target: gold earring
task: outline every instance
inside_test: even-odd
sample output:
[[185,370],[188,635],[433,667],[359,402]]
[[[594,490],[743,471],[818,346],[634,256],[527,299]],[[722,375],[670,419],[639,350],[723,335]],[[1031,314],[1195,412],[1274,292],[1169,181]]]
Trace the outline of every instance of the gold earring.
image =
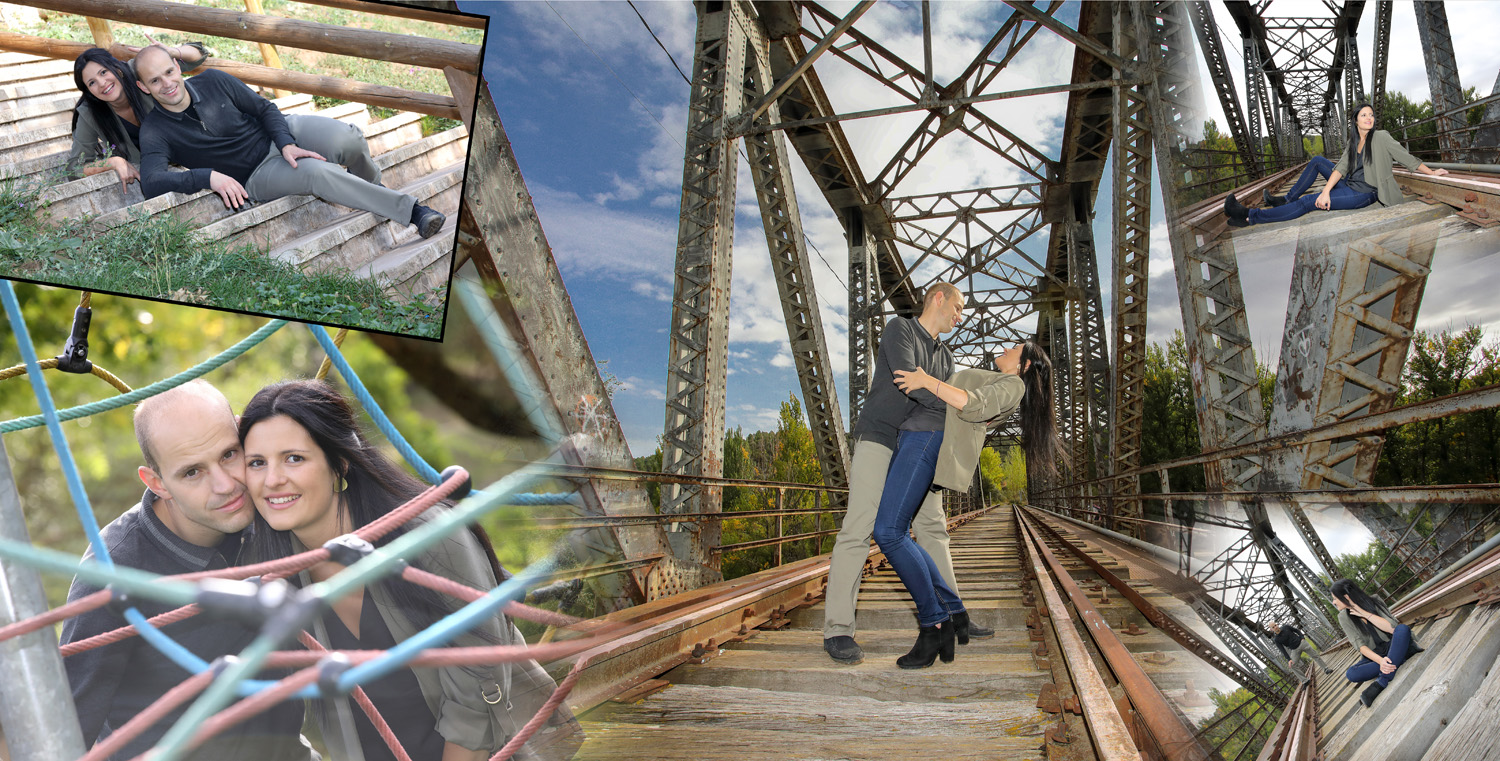
[[346,479],[341,475],[337,488],[333,491],[336,493],[341,493],[346,490],[348,487]]

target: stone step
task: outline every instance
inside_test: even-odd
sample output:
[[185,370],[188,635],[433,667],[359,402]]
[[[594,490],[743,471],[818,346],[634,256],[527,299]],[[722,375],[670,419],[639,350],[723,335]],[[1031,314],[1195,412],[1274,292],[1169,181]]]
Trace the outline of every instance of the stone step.
[[79,95],[75,90],[71,92],[57,92],[4,103],[0,103],[0,131],[31,131],[58,124],[68,125],[71,129],[72,113]]
[[[282,197],[218,220],[199,231],[204,240],[234,239],[271,249],[285,249],[283,241],[316,236],[339,217],[362,214],[304,195]],[[456,128],[380,154],[375,159],[382,172],[382,182],[389,187],[400,188],[454,165],[461,166],[468,139],[462,128]],[[312,257],[293,256],[287,251],[277,257],[299,265],[307,264]],[[348,240],[334,235],[334,246],[340,240]],[[350,232],[349,238],[364,230]]]
[[[295,265],[306,271],[322,271],[363,273],[371,262],[384,251],[407,243],[417,238],[415,228],[403,221],[386,220],[366,211],[357,211],[338,217],[323,227],[275,246],[269,253],[272,258]],[[443,170],[396,189],[451,216],[456,214],[463,173],[463,164],[454,164]],[[242,241],[256,234],[252,231],[235,236],[236,240]],[[308,206],[314,207],[321,205],[339,209],[320,201]],[[438,195],[445,195],[443,201],[433,202]],[[287,229],[277,224],[271,228]]]
[[44,157],[59,153],[66,154],[71,145],[70,124],[62,123],[26,131],[10,131],[0,132],[0,164],[12,164]]
[[[31,98],[38,98],[61,93],[72,93],[76,99],[78,92],[71,73],[71,64],[64,61],[49,61],[42,63],[0,67],[0,104],[9,104]],[[26,67],[46,66],[47,64],[61,69],[57,73],[33,77],[26,75],[32,71],[45,71],[45,69],[30,69]]]
[[[61,210],[63,214],[78,216],[85,214],[97,214],[94,224],[102,229],[108,229],[127,223],[135,213],[150,215],[170,210],[181,218],[202,225],[233,216],[233,212],[225,207],[217,195],[207,190],[192,194],[170,193],[143,201],[137,185],[132,185],[130,194],[122,196],[118,190],[118,182],[114,191],[95,192],[102,186],[79,185],[111,175],[100,175],[73,182],[48,192],[58,198],[53,201],[54,217]],[[333,113],[342,121],[366,119],[368,113],[363,109],[349,109],[347,104],[318,114]]]
[[371,275],[399,296],[409,298],[427,294],[436,289],[446,289],[450,274],[452,254],[456,243],[457,227],[457,213],[450,213],[441,231],[430,239],[419,239],[384,252],[371,263],[369,269]]

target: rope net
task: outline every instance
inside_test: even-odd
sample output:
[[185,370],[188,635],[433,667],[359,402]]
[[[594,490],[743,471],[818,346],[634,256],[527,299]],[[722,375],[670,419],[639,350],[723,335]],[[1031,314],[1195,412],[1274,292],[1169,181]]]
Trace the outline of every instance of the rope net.
[[[369,719],[396,759],[411,758],[360,685],[403,667],[476,666],[569,658],[608,641],[613,627],[591,626],[580,619],[519,602],[528,587],[554,569],[550,557],[487,590],[474,588],[406,564],[431,545],[502,504],[572,504],[573,494],[523,494],[520,489],[543,478],[523,468],[380,548],[369,547],[439,503],[468,493],[469,473],[457,465],[439,473],[403,438],[340,352],[346,330],[333,339],[322,327],[307,325],[326,353],[317,378],[335,368],[366,412],[411,467],[433,486],[398,508],[335,542],[354,537],[370,550],[329,579],[297,591],[264,612],[259,638],[236,657],[205,663],[160,629],[198,615],[226,616],[223,602],[199,588],[193,601],[171,594],[183,583],[260,578],[239,588],[247,596],[336,557],[326,546],[268,562],[173,576],[156,576],[113,566],[59,423],[124,407],[202,376],[254,348],[288,323],[273,319],[230,348],[178,374],[134,390],[110,372],[87,361],[87,325],[92,296],[83,294],[64,356],[38,360],[11,284],[0,280],[0,295],[24,362],[0,372],[0,381],[27,375],[42,413],[0,423],[0,434],[46,425],[96,560],[80,564],[69,555],[0,539],[0,557],[124,590],[137,597],[185,604],[147,619],[133,606],[124,611],[129,625],[60,647],[63,658],[140,635],[189,673],[187,678],[92,748],[81,759],[102,761],[191,701],[191,705],[152,751],[136,758],[170,761],[281,701],[349,696]],[[336,599],[391,575],[451,598],[464,605],[389,651],[329,651],[304,629]],[[572,631],[580,636],[562,642],[449,648],[445,643],[499,614]],[[62,410],[55,409],[42,370],[92,374],[109,382],[121,395]],[[0,641],[12,639],[110,604],[120,592],[105,589],[49,611],[0,627]],[[537,713],[491,759],[509,759],[555,714],[588,662],[580,658]],[[249,678],[266,669],[297,669],[283,678],[268,681]],[[318,679],[329,663],[343,669],[336,680]],[[295,639],[305,650],[279,649]]]

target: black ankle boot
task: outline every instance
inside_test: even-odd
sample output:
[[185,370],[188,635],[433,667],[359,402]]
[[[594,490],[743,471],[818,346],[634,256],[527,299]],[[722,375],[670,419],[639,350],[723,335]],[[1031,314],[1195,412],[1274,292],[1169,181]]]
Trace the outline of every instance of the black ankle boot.
[[1287,202],[1285,197],[1271,195],[1268,189],[1263,189],[1263,200],[1268,206],[1273,207],[1283,205]]
[[1228,223],[1232,227],[1244,227],[1249,225],[1249,209],[1239,202],[1233,193],[1225,198],[1225,211]]
[[919,636],[911,651],[898,659],[897,664],[901,669],[917,669],[929,667],[939,656],[945,664],[953,661],[955,644],[954,627],[950,619],[932,627],[919,627]]
[[967,645],[970,639],[985,639],[992,638],[996,632],[992,629],[980,626],[970,620],[967,611],[962,611],[951,615],[956,643],[960,645]]
[[1363,705],[1368,708],[1372,706],[1372,704],[1378,695],[1383,691],[1384,687],[1378,681],[1374,681],[1361,692],[1360,699]]

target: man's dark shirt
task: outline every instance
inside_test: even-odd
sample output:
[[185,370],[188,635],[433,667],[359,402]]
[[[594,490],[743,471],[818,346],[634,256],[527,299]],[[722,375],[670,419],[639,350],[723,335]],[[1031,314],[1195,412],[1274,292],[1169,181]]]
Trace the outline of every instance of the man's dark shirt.
[[[91,747],[188,677],[188,673],[137,635],[119,642],[68,656],[64,661],[86,745]],[[148,490],[141,502],[102,529],[103,539],[115,564],[166,575],[224,568],[237,559],[242,537],[233,534],[215,548],[197,547],[174,534],[151,509],[156,496]],[[283,702],[220,735],[187,756],[202,761],[306,761],[317,757],[299,739],[304,710],[299,702]],[[201,615],[167,626],[162,630],[194,654],[210,662],[223,655],[240,653],[258,633],[236,622]],[[96,609],[66,621],[60,642],[67,645],[129,624],[110,607]],[[133,740],[111,758],[128,759],[140,755],[161,739],[192,703],[187,702]],[[148,618],[176,607],[136,598],[135,606]],[[97,591],[96,587],[75,578],[67,598],[71,602]],[[95,558],[91,548],[83,559]]]
[[1292,654],[1301,643],[1303,634],[1292,625],[1284,625],[1278,633],[1274,636],[1273,640],[1280,650],[1283,656],[1290,661]]
[[911,371],[919,367],[940,381],[947,381],[953,373],[952,355],[948,347],[930,335],[915,317],[896,317],[884,327],[868,394],[853,433],[855,439],[875,442],[894,450],[899,429],[921,408],[920,416],[935,417],[937,425],[913,430],[941,430],[948,405],[929,391],[920,390],[908,395],[895,386],[894,371]]
[[[183,113],[174,113],[162,107],[154,108],[143,120],[140,139],[142,191],[149,198],[171,191],[190,193],[209,189],[211,172],[218,171],[244,184],[266,155],[273,142],[278,150],[294,142],[285,119],[277,107],[228,74],[215,70],[209,70],[183,81],[198,119]],[[166,171],[169,162],[189,168],[187,173]]]

